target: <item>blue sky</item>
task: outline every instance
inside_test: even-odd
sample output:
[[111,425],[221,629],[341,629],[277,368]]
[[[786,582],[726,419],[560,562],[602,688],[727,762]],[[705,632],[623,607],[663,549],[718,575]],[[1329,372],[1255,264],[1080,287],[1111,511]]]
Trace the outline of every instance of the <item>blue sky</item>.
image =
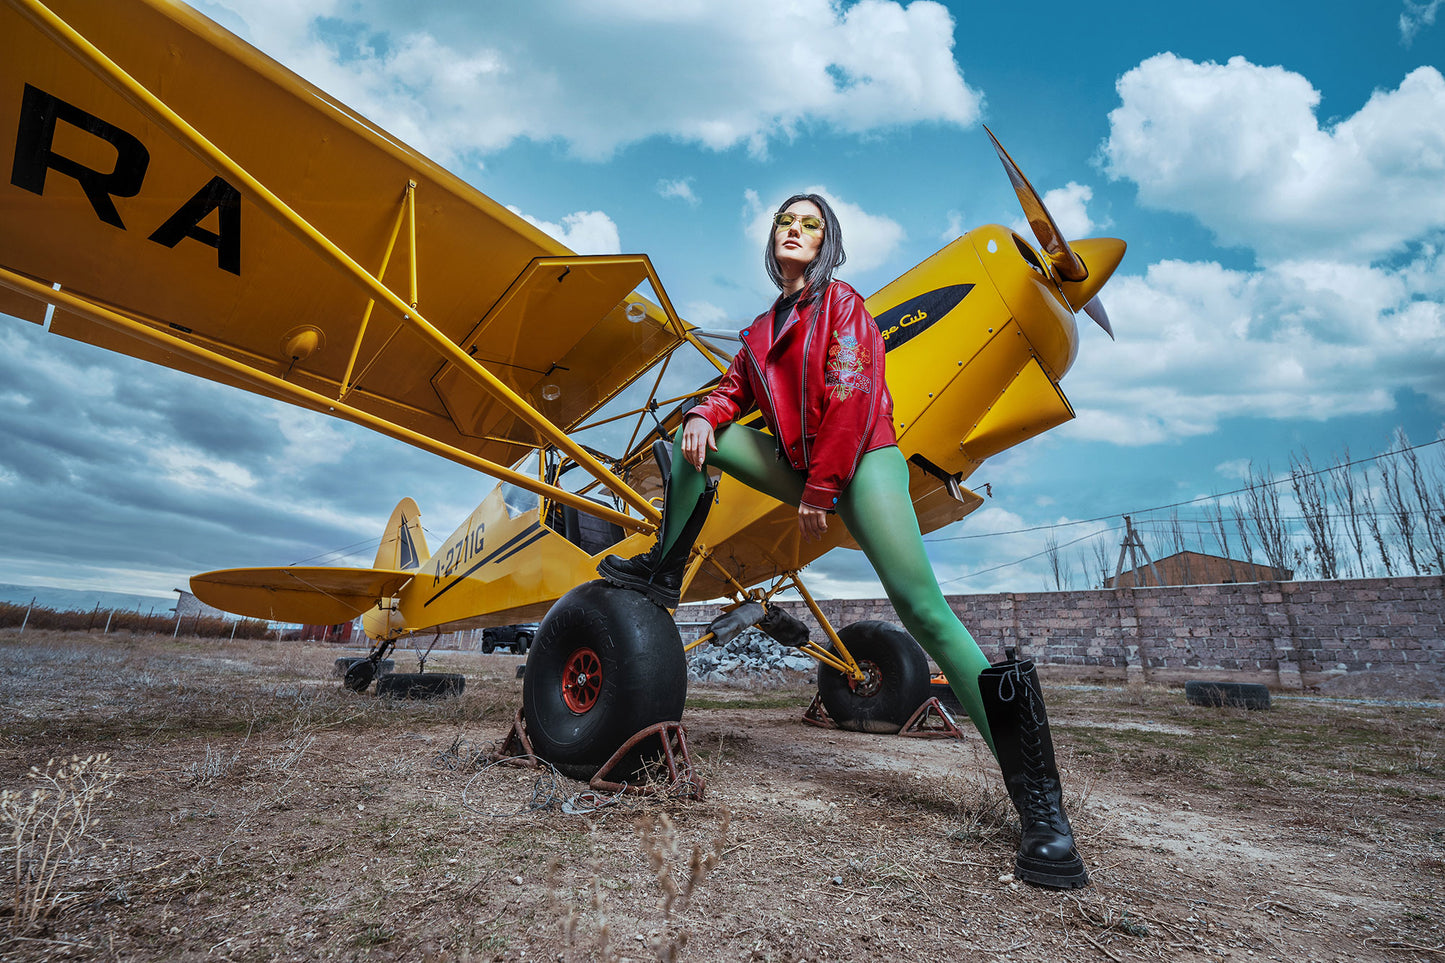
[[[1132,512],[1238,487],[1245,466],[1284,468],[1292,450],[1316,460],[1380,453],[1398,425],[1417,443],[1437,437],[1445,421],[1445,33],[1440,0],[1312,3],[1259,0],[1202,5],[1037,3],[1025,8],[963,3],[691,2],[416,3],[402,8],[383,0],[196,0],[199,10],[585,253],[645,251],[685,317],[711,327],[741,326],[773,296],[760,265],[759,219],[788,192],[818,188],[837,202],[851,258],[840,275],[868,294],[973,225],[1022,219],[980,123],[988,123],[1041,191],[1068,236],[1122,236],[1130,253],[1104,293],[1118,343],[1085,322],[1079,360],[1062,384],[1079,419],[986,464],[972,482],[992,484],[985,508],[929,545],[947,591],[1038,590],[1046,585],[1043,527]],[[364,565],[396,498],[415,496],[436,539],[449,532],[490,486],[472,473],[367,433],[54,338],[28,324],[0,323],[0,522],[9,534],[0,581],[164,594],[196,570],[290,563],[342,549]],[[877,586],[858,553],[837,552],[809,569],[820,595],[875,595]],[[1053,531],[1060,544],[1092,535],[1117,553],[1117,518]],[[1078,586],[1088,540],[1064,550]]]

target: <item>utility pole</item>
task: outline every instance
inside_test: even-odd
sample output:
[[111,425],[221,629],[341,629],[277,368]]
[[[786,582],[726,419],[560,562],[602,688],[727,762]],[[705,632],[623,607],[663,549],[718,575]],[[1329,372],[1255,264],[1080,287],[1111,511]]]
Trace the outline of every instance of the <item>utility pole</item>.
[[1130,587],[1138,587],[1140,566],[1138,555],[1141,551],[1157,586],[1163,586],[1162,581],[1152,559],[1133,526],[1130,516],[1125,515],[1126,533],[1121,546],[1114,579],[1114,588],[1120,588],[1119,582],[1123,569],[1126,552],[1129,556],[1136,585]]

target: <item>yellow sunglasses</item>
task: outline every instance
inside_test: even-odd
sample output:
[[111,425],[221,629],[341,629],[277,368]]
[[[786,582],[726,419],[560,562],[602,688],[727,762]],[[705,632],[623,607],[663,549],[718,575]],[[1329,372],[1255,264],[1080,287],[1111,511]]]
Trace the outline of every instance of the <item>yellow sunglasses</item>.
[[810,215],[799,215],[789,212],[783,212],[775,215],[773,219],[774,224],[777,229],[787,229],[797,222],[801,231],[814,236],[820,236],[823,231],[824,223],[821,217]]

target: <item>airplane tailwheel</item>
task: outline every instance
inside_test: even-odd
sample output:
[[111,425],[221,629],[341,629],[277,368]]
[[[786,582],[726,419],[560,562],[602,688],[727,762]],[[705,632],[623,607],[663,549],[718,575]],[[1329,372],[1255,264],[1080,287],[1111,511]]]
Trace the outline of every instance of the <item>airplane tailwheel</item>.
[[823,664],[819,664],[818,689],[828,714],[841,729],[880,733],[897,733],[929,695],[930,677],[926,655],[914,639],[900,627],[882,621],[861,621],[845,627],[837,634],[866,676],[861,682]]
[[343,684],[347,689],[357,692],[364,692],[370,685],[377,675],[377,664],[366,657],[354,662],[345,672],[343,678]]
[[[351,667],[361,662],[369,661],[367,657],[342,657],[335,660],[334,676],[345,678]],[[380,661],[380,674],[384,675],[394,671],[395,663],[390,658]]]
[[[575,587],[552,606],[533,638],[523,678],[523,706],[528,734],[538,755],[572,778],[589,780],[622,744],[646,726],[680,719],[686,697],[686,661],[678,631],[670,614],[637,592],[598,580]],[[641,768],[640,757],[632,768]]]

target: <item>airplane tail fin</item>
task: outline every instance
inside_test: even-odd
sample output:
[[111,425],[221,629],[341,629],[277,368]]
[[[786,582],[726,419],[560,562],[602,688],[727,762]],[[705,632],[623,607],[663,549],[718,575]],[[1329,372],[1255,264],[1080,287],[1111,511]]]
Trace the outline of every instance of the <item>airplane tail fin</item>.
[[419,568],[430,556],[419,518],[419,509],[412,498],[403,498],[394,509],[385,529],[374,565],[376,569],[411,570]]

